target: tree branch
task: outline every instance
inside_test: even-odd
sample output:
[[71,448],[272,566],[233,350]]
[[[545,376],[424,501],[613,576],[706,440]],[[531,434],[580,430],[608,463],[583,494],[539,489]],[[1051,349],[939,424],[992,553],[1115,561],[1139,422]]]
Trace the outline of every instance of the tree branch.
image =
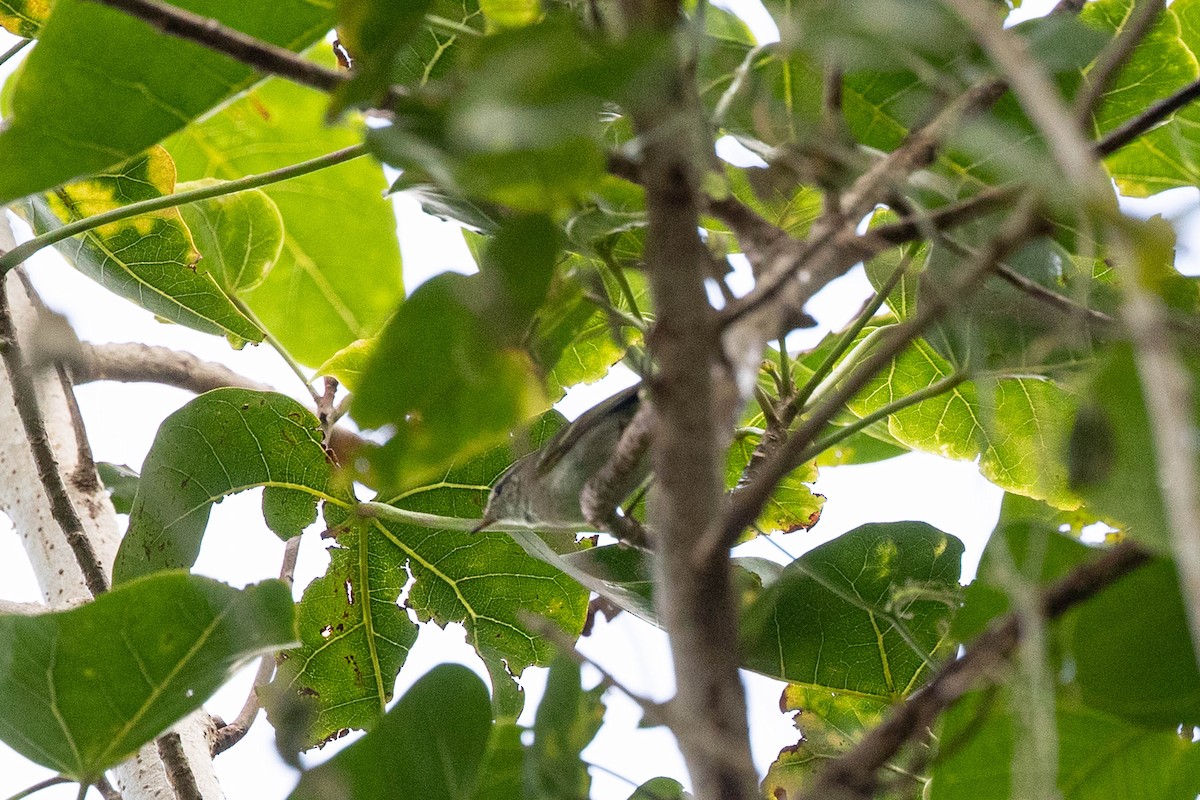
[[[191,354],[162,347],[131,343],[121,344],[96,344],[82,343],[81,358],[71,367],[75,382],[82,384],[95,381],[146,382],[165,384],[199,394],[221,387],[235,387],[258,391],[275,391],[271,386],[246,378],[221,364],[202,360]],[[362,437],[340,426],[333,426],[327,441],[341,464],[348,464],[367,443]]]
[[1101,157],[1113,154],[1153,128],[1171,114],[1200,98],[1200,80],[1197,80],[1151,106],[1143,112],[1127,121],[1117,128],[1111,131],[1095,144],[1095,150]]
[[[1010,658],[1020,641],[1022,633],[1019,616],[1010,614],[993,625],[968,647],[964,655],[947,664],[920,690],[912,695],[847,753],[828,764],[812,787],[801,795],[800,800],[865,800],[874,796],[877,785],[877,773],[909,742],[924,735],[946,709]],[[1150,561],[1150,554],[1127,540],[1092,561],[1077,568],[1046,590],[1040,599],[1040,609],[1046,619],[1055,619]]]
[[23,424],[25,436],[37,467],[37,473],[49,502],[52,517],[64,533],[76,561],[84,576],[88,589],[94,597],[109,589],[108,578],[69,494],[49,439],[39,406],[33,377],[21,356],[17,335],[8,300],[7,281],[0,277],[0,354],[12,391],[12,400]]
[[332,92],[348,80],[350,76],[308,61],[292,51],[264,41],[222,24],[218,21],[157,0],[93,0],[99,3],[141,20],[167,34],[190,41],[222,54],[264,73],[276,75],[325,92]]
[[814,406],[797,429],[775,454],[763,463],[756,479],[736,491],[722,527],[704,541],[699,551],[701,557],[728,550],[746,528],[754,523],[779,482],[801,462],[799,458],[829,421],[885,367],[927,329],[980,284],[1001,260],[1029,238],[1040,218],[1031,199],[1025,197],[996,237],[981,252],[978,259],[953,285],[938,293],[926,292],[916,312],[906,320],[888,330],[883,341],[840,385]]

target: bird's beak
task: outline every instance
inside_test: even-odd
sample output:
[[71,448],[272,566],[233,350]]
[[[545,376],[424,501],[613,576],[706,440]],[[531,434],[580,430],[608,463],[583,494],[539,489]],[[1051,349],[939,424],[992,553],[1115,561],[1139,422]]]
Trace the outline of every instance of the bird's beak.
[[476,527],[471,530],[470,533],[475,534],[482,532],[490,526],[498,521],[495,517],[485,516]]

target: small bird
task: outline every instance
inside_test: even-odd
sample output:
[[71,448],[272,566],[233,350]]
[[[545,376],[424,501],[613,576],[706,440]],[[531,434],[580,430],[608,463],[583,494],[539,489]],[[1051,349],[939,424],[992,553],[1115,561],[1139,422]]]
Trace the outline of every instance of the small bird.
[[[622,434],[636,414],[641,402],[641,384],[636,384],[599,403],[558,432],[540,449],[516,461],[497,480],[491,490],[478,531],[498,523],[537,528],[587,530],[590,526],[581,507],[581,495],[588,481],[607,464],[621,439]],[[633,493],[650,475],[650,458],[647,452],[613,490],[613,495],[623,499]]]

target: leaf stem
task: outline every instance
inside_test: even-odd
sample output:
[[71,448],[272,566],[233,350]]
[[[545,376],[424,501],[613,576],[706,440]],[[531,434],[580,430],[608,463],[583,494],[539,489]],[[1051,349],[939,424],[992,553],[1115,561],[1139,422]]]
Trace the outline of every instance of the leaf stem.
[[52,786],[70,782],[70,780],[60,775],[56,775],[39,782],[19,791],[6,799],[9,800],[21,800],[37,792]]
[[905,274],[912,260],[912,254],[906,252],[901,262],[875,294],[869,299],[851,325],[840,336],[834,347],[794,398],[789,403],[783,415],[789,423],[808,402],[817,388],[831,372],[838,360],[842,357],[858,335],[873,317]]
[[22,39],[11,47],[0,56],[0,65],[2,65],[18,54],[20,52],[34,40],[32,39]]
[[[365,501],[354,505],[337,503],[357,512],[362,517],[373,518],[434,529],[472,531],[479,527],[481,520],[459,517],[451,517],[399,508],[382,502],[374,501]],[[485,531],[510,532],[528,532],[534,530],[541,532],[580,532],[573,528],[559,528],[540,525],[535,529],[525,525],[502,523],[493,523],[486,527]]]
[[366,145],[358,144],[315,158],[265,173],[130,204],[107,212],[80,219],[26,241],[0,257],[0,275],[5,274],[41,249],[100,226],[144,214],[276,183],[334,166],[367,154]]
[[966,373],[959,372],[950,375],[920,390],[894,401],[817,441],[804,450],[799,457],[801,463],[815,457],[836,444],[877,422],[908,407],[950,391],[966,380]]
[[426,14],[424,18],[425,22],[432,28],[438,28],[448,33],[465,35],[477,38],[483,36],[479,31],[463,23],[432,14]]
[[300,380],[315,403],[320,407],[321,395],[312,385],[312,378],[305,374],[302,367],[291,355],[274,334],[272,334],[242,298],[231,292],[226,295],[231,303],[248,319],[256,326],[263,335],[266,342],[272,347],[291,370]]

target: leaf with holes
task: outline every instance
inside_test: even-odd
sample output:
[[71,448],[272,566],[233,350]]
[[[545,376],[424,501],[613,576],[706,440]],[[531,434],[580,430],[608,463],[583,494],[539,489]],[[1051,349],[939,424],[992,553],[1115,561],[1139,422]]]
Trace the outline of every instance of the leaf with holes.
[[[212,277],[195,269],[200,256],[177,208],[172,208],[104,225],[55,246],[75,268],[111,291],[134,302],[162,318],[208,333],[226,336],[235,342],[262,341],[263,333],[235,308]],[[71,222],[136,202],[172,194],[175,182],[175,169],[169,154],[158,146],[110,171],[62,187],[30,199],[26,211],[36,232],[44,233]]]
[[328,570],[306,587],[297,613],[301,647],[282,653],[274,680],[263,693],[264,705],[277,726],[285,724],[292,704],[302,703],[314,711],[305,745],[320,744],[345,729],[369,729],[375,726],[393,695],[395,680],[417,638],[417,626],[396,602],[408,578],[402,566],[385,556],[390,547],[384,534],[366,525],[346,525],[335,529]]
[[143,467],[128,529],[118,551],[113,578],[118,583],[158,570],[192,566],[197,556],[212,504],[229,494],[263,486],[263,512],[268,526],[284,540],[297,535],[316,519],[316,500],[332,498],[331,468],[321,443],[321,433],[315,416],[294,400],[279,394],[224,387],[199,396],[163,421]]
[[293,606],[287,586],[275,580],[237,590],[211,579],[174,572],[155,575],[118,587],[82,607],[32,616],[0,615],[0,737],[15,750],[34,761],[74,779],[91,782],[202,703],[246,660],[294,642]]

